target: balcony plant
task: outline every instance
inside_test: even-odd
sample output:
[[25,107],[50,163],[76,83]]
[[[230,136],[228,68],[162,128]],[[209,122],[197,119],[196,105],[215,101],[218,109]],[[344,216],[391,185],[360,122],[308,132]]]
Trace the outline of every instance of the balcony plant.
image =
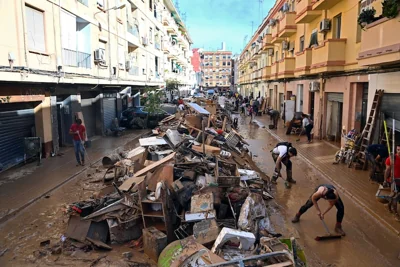
[[399,0],[384,0],[382,3],[382,13],[383,17],[390,18],[388,19],[394,18],[398,15],[400,6]]
[[375,17],[376,11],[372,6],[372,8],[368,8],[361,11],[358,18],[358,23],[361,27],[363,29],[367,25],[370,23],[374,22],[376,19]]

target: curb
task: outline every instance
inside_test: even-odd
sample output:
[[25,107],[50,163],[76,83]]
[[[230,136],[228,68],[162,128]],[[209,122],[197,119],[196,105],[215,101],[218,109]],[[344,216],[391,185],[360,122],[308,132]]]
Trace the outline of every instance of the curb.
[[[59,188],[63,185],[72,180],[79,175],[90,168],[92,166],[96,164],[102,160],[102,156],[100,158],[94,161],[87,165],[82,169],[78,171],[57,185],[38,196],[32,199],[20,207],[16,209],[4,216],[0,218],[0,225],[3,224],[15,216],[20,212],[26,208],[33,204],[44,196]],[[152,132],[150,131],[136,136],[122,145],[116,148],[109,153],[112,153],[124,147],[127,143],[140,138]]]
[[[371,209],[364,204],[362,200],[361,200],[355,196],[350,192],[347,190],[317,166],[309,160],[301,153],[298,150],[298,155],[302,157],[302,159],[315,169],[326,178],[330,181],[347,196],[352,199],[353,199],[355,203],[365,210],[370,216],[378,222],[381,223],[386,226],[387,229],[394,233],[398,236],[400,236],[400,231],[399,231],[393,227],[390,223],[383,219]],[[285,141],[279,136],[275,133],[265,127],[266,126],[261,123],[262,122],[256,121],[259,127],[264,129],[276,139],[281,142]]]

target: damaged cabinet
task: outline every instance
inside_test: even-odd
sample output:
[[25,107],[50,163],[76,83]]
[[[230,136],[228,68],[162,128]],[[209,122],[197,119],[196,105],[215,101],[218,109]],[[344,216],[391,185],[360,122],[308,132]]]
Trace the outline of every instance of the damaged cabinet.
[[172,203],[170,198],[165,190],[169,190],[166,187],[161,189],[160,197],[154,201],[147,198],[147,179],[146,179],[138,185],[138,188],[142,212],[142,216],[144,228],[154,227],[162,232],[166,233],[168,241],[169,242],[173,241],[175,238],[173,230],[172,215],[172,211],[168,208],[172,207]]

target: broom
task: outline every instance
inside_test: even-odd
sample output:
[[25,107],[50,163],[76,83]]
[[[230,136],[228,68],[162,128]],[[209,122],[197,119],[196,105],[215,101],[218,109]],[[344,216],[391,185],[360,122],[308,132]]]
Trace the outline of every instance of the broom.
[[332,235],[329,230],[326,224],[322,218],[321,220],[322,222],[328,234],[329,235],[322,236],[318,236],[314,239],[317,241],[320,241],[334,239],[339,239],[343,236],[341,235],[337,235],[339,234]]

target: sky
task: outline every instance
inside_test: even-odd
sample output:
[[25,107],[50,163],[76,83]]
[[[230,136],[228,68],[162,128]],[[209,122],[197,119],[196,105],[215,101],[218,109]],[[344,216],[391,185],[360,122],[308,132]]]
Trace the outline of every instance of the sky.
[[[275,0],[173,0],[179,11],[184,21],[186,12],[186,19],[185,23],[188,29],[190,35],[194,43],[191,48],[202,48],[205,50],[214,50],[221,49],[222,42],[226,42],[226,50],[230,50],[235,54],[239,54],[242,50],[260,24],[262,20],[267,14],[269,10],[274,4]],[[247,35],[246,41],[244,40]]]

